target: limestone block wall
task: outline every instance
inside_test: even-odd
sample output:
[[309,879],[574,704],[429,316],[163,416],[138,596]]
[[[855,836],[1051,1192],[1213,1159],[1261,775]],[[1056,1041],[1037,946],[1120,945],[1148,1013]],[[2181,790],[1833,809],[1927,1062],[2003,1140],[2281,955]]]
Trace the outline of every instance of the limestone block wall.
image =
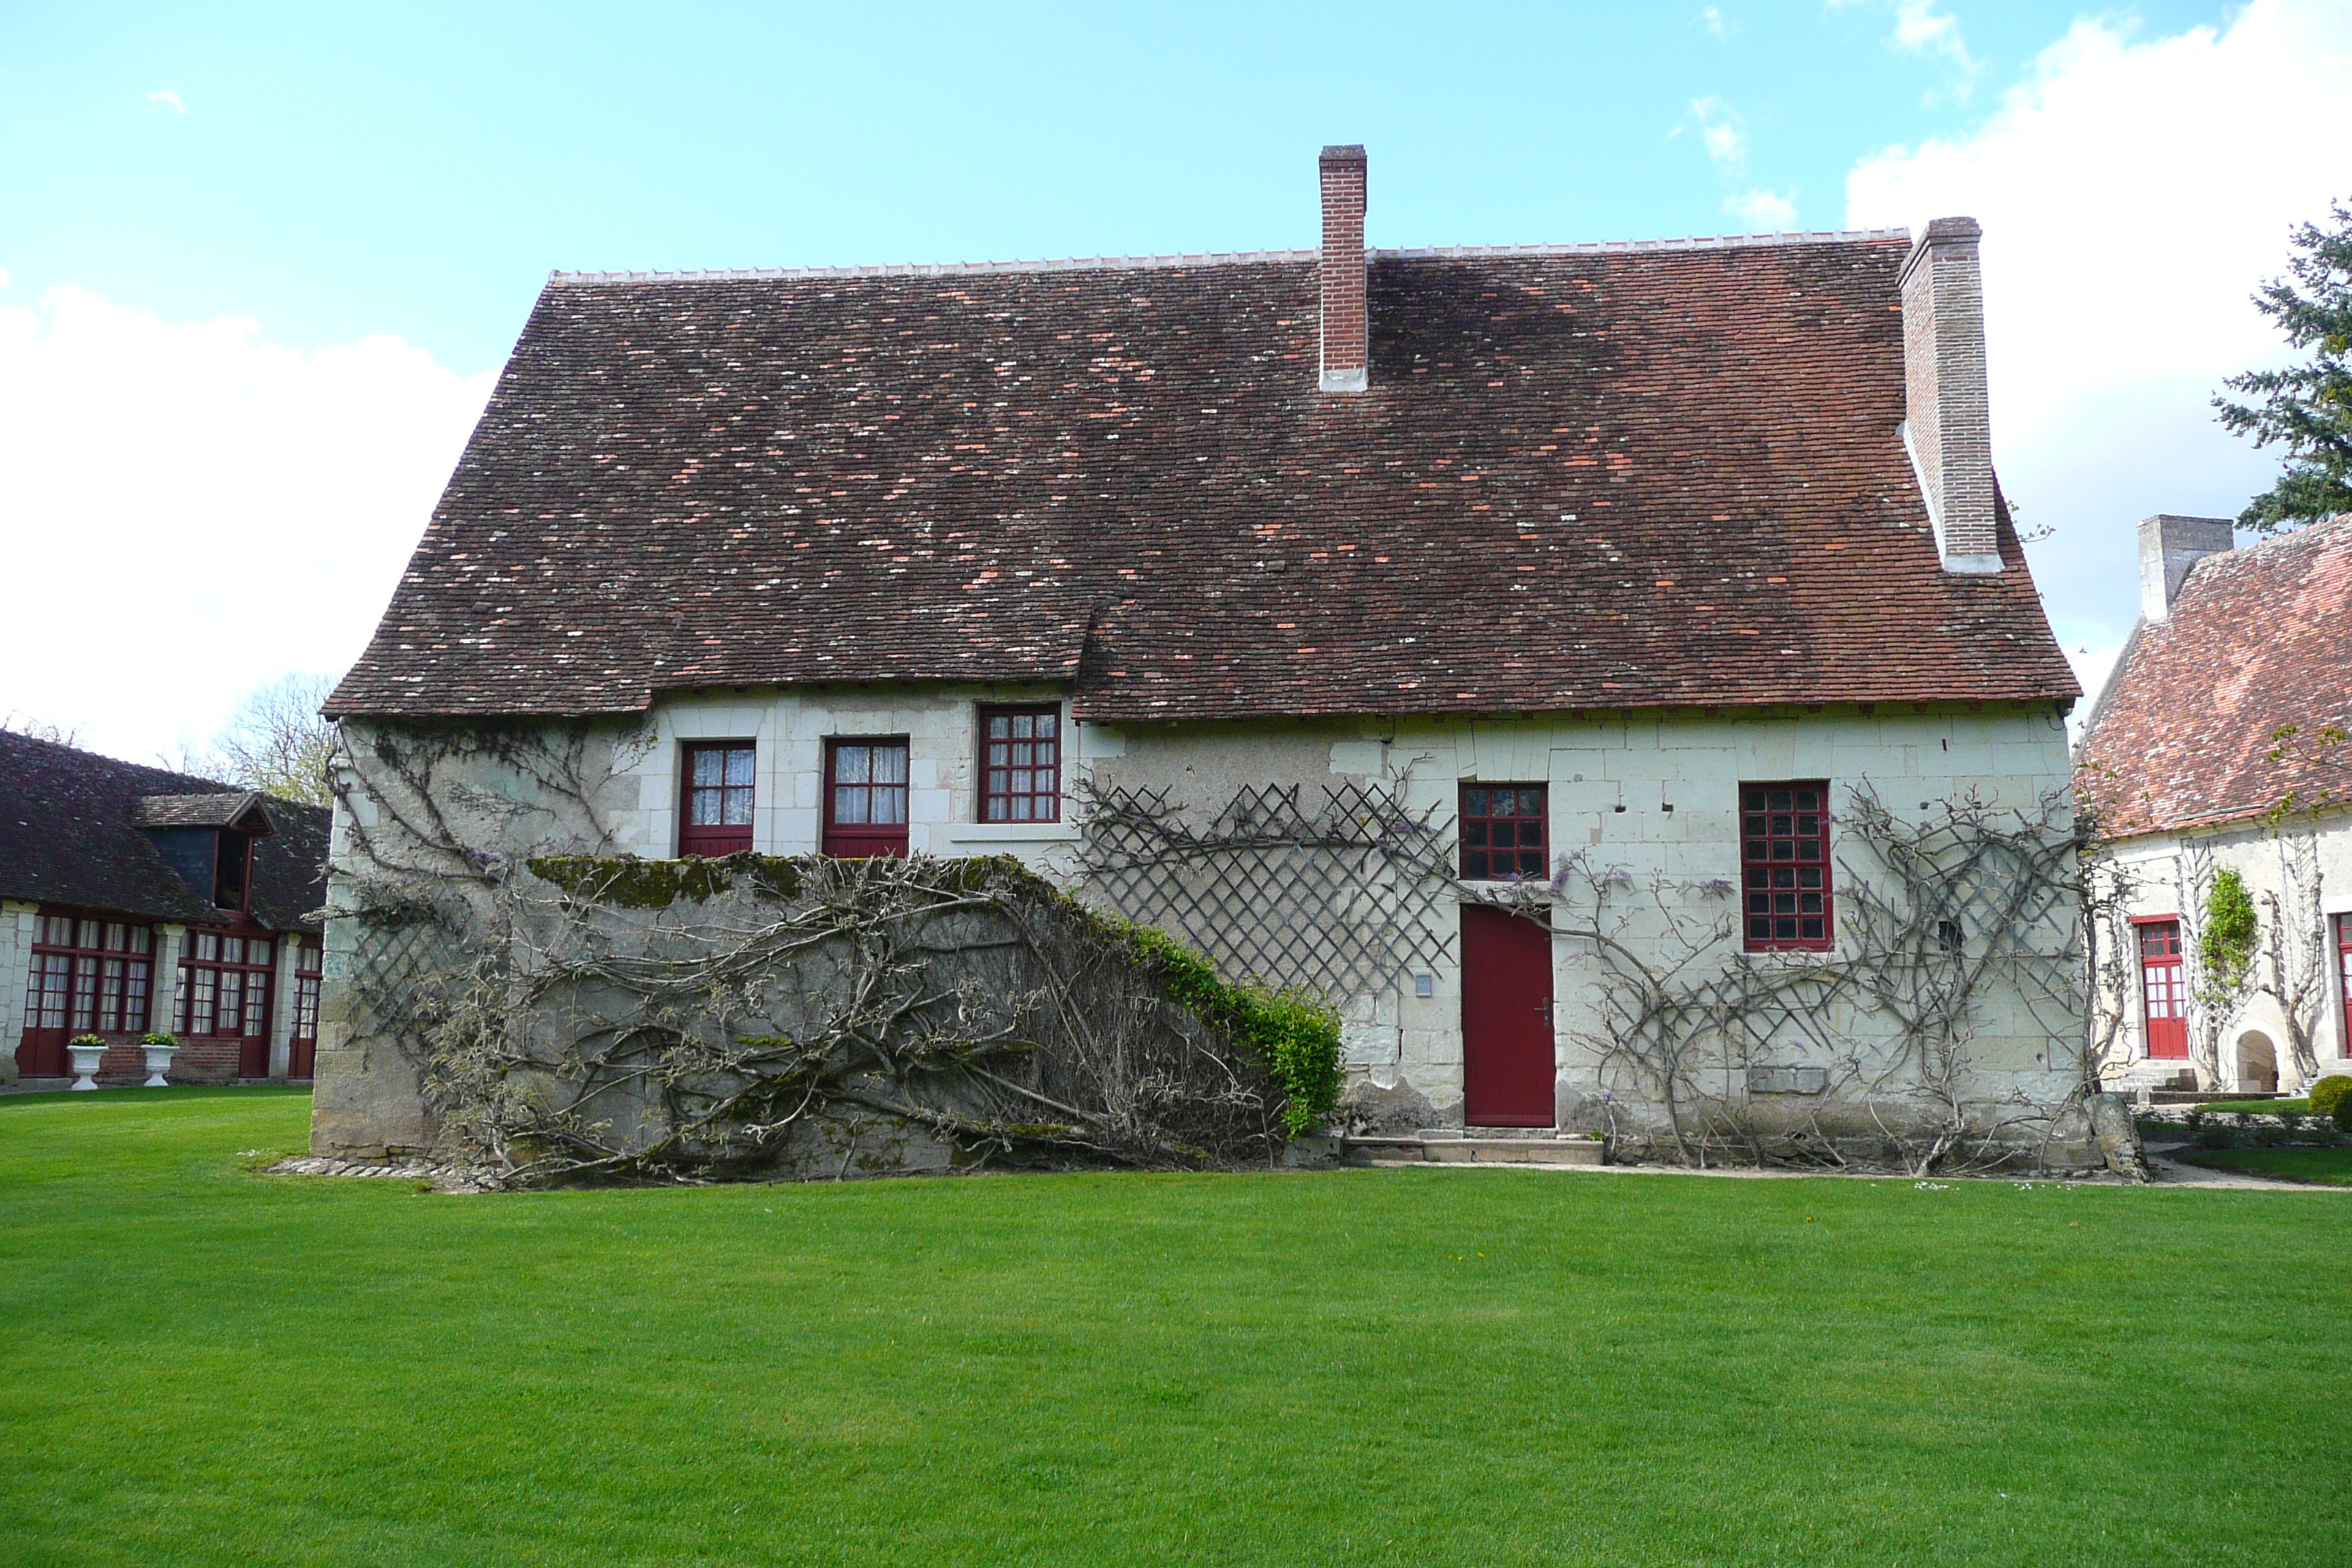
[[[2067,758],[2061,716],[2042,710],[1790,713],[1768,717],[1688,714],[1163,727],[1131,730],[1092,751],[1088,776],[1106,787],[1165,789],[1170,798],[1212,812],[1237,789],[1276,780],[1312,791],[1333,783],[1376,783],[1400,791],[1409,809],[1451,826],[1461,786],[1471,782],[1546,784],[1552,854],[1581,852],[1592,869],[1622,869],[1629,885],[1645,890],[1665,884],[1706,919],[1706,885],[1735,889],[1741,873],[1738,795],[1741,783],[1827,780],[1835,809],[1851,785],[1868,784],[1896,814],[1923,821],[1964,797],[2031,815],[2066,799]],[[1463,987],[1454,907],[1439,905],[1429,933],[1449,955],[1423,971],[1400,973],[1376,992],[1344,998],[1351,1069],[1385,1097],[1426,1105],[1436,1124],[1460,1124],[1463,1089]],[[2062,1102],[2084,1077],[2079,1009],[2055,1010],[1996,988],[1979,994],[1970,1019],[1971,1093],[1982,1101]],[[1588,1120],[1593,1091],[1630,1092],[1583,1040],[1608,1031],[1593,945],[1559,935],[1553,942],[1560,1121]],[[1750,1082],[1808,1083],[1803,1075],[1750,1080],[1749,1062],[1725,1056],[1714,1064],[1715,1093],[1759,1113],[1818,1119],[1822,1108],[1801,1095],[1751,1091]],[[1885,1026],[1850,1009],[1823,1017],[1808,1051],[1776,1046],[1769,1068],[1821,1067],[1854,1043],[1854,1031]],[[1631,909],[1623,933],[1633,950],[1665,960],[1688,942],[1688,928]],[[1704,965],[1739,962],[1733,941],[1703,954]],[[2072,931],[2051,929],[2045,942],[2062,949]],[[1845,858],[1843,838],[1832,837],[1832,858]]]
[[[1587,871],[1617,873],[1665,913],[1611,893],[1628,950],[1696,968],[1784,960],[1739,957],[1736,939],[1688,948],[1692,921],[1718,921],[1738,907],[1740,784],[1825,779],[1831,788],[1833,861],[1851,847],[1836,822],[1848,789],[1864,784],[1901,818],[1924,821],[1964,798],[2032,816],[2067,797],[2063,721],[2052,708],[1645,714],[1068,727],[1063,823],[1011,827],[977,824],[978,703],[1052,700],[1051,690],[977,686],[921,690],[769,691],[668,699],[646,719],[530,726],[436,753],[429,768],[385,763],[376,741],[407,733],[347,721],[355,766],[343,776],[332,848],[332,908],[351,909],[352,878],[372,854],[412,855],[412,831],[425,825],[478,854],[675,854],[680,745],[695,739],[750,739],[759,750],[753,844],[762,854],[810,854],[820,841],[823,743],[828,735],[908,734],[911,749],[909,847],[940,855],[1011,853],[1087,897],[1078,814],[1087,789],[1159,791],[1168,804],[1205,821],[1244,788],[1295,787],[1310,802],[1328,785],[1379,788],[1449,836],[1465,783],[1545,784],[1550,853],[1580,855]],[[1459,896],[1432,900],[1416,916],[1429,957],[1339,994],[1352,1074],[1429,1125],[1460,1124],[1464,1110]],[[397,1040],[372,1038],[350,1008],[351,975],[387,937],[347,917],[328,922],[314,1131],[319,1152],[387,1151],[430,1142],[415,1063]],[[1968,1094],[1979,1104],[2062,1102],[2083,1080],[2079,999],[2058,1018],[2040,1001],[1987,983],[1968,1013]],[[1706,1068],[1710,1093],[1766,1118],[1821,1119],[1806,1071],[1888,1043],[1885,1020],[1849,1005],[1825,1011],[1802,1040],[1772,1042],[1766,1060],[1724,1049]],[[1590,1122],[1596,1092],[1608,1089],[1636,1116],[1656,1113],[1593,1043],[1612,1026],[1593,944],[1559,934],[1552,941],[1559,1118]],[[2054,950],[2073,940],[2071,904],[2039,938]],[[1887,1108],[1846,1107],[1863,1125]]]
[[[2264,1063],[2274,1068],[2279,1091],[2296,1094],[2318,1076],[2352,1073],[2352,1039],[2347,1038],[2344,964],[2337,947],[2337,917],[2352,913],[2352,817],[2291,818],[2274,827],[2253,822],[2188,834],[2152,835],[2105,845],[2093,858],[2095,875],[2117,894],[2096,931],[2103,960],[2097,966],[2094,1016],[2105,1025],[2099,1045],[2102,1077],[2120,1087],[2170,1079],[2185,1069],[2194,1070],[2200,1088],[2227,1092],[2265,1087]],[[2176,917],[2181,924],[2189,998],[2189,1061],[2150,1058],[2143,979],[2135,949],[2137,920]],[[2263,941],[2247,986],[2228,997],[2210,996],[2196,952],[2211,874],[2223,868],[2237,870],[2255,903]],[[2299,1062],[2292,1042],[2298,1032],[2305,1037],[2311,1060]]]

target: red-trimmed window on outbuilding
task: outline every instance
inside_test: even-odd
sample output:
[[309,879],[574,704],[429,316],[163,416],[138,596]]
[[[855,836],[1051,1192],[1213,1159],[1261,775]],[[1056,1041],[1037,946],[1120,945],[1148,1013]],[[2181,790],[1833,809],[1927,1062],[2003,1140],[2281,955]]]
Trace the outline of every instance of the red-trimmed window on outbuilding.
[[1746,951],[1824,951],[1831,947],[1834,931],[1827,784],[1822,780],[1741,784],[1744,947]]
[[826,783],[823,852],[828,856],[847,858],[904,856],[908,853],[908,776],[909,744],[907,737],[839,737],[826,742]]
[[1460,792],[1461,875],[1465,881],[1540,879],[1548,869],[1547,787],[1540,784],[1467,784]]
[[2338,959],[2345,1031],[2342,1045],[2342,1055],[2352,1056],[2352,912],[2334,916],[2338,952]]
[[2168,915],[2135,921],[2143,991],[2142,1001],[2147,1027],[2147,1056],[2158,1059],[2185,1059],[2189,1056],[2186,1027],[2186,1000],[2180,925],[2177,916]]
[[682,790],[678,852],[681,857],[714,858],[748,851],[752,847],[756,763],[755,744],[743,741],[687,742],[682,749]]
[[1058,704],[1017,706],[982,706],[979,710],[981,739],[981,821],[987,823],[1051,823],[1058,820],[1062,736]]

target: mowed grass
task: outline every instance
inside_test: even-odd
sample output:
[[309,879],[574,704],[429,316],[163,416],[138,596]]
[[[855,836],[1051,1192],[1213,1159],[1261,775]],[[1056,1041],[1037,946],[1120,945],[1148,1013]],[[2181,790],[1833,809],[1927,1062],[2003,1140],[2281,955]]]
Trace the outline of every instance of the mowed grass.
[[121,1564],[960,1563],[2266,1564],[2342,1561],[2352,1521],[2337,1475],[2352,1423],[2352,1201],[2322,1191],[2188,1191],[1422,1170],[1228,1176],[1071,1175],[452,1197],[391,1182],[265,1177],[240,1151],[299,1148],[309,1101],[284,1091],[138,1091],[0,1099],[0,1560]]

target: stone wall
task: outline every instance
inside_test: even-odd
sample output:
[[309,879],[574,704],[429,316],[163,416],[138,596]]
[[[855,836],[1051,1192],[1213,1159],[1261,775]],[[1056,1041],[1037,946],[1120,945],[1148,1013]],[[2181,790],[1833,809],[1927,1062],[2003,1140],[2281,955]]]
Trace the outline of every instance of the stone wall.
[[[912,746],[909,846],[939,854],[1008,853],[1100,902],[1105,889],[1088,880],[1080,818],[1091,792],[1151,792],[1197,822],[1212,818],[1244,789],[1295,789],[1308,806],[1331,788],[1376,791],[1448,836],[1465,781],[1547,785],[1550,850],[1605,881],[1603,913],[1630,951],[1701,976],[1801,962],[1779,955],[1742,957],[1737,940],[1702,940],[1739,877],[1739,784],[1826,779],[1835,821],[1853,789],[1865,786],[1899,818],[1924,825],[1960,801],[2067,828],[2063,723],[2051,708],[1552,717],[1072,727],[1063,823],[1010,827],[977,825],[975,702],[1051,699],[1051,691],[978,687],[930,691],[750,692],[665,700],[650,718],[514,731],[538,749],[524,762],[493,745],[442,763],[430,780],[401,780],[373,759],[376,729],[347,723],[354,758],[335,823],[336,906],[346,903],[362,838],[431,814],[484,853],[674,854],[679,742],[700,738],[751,739],[760,750],[753,848],[765,855],[809,854],[820,834],[822,743],[827,734],[908,733]],[[1900,1031],[1850,995],[1744,1047],[1720,1029],[1702,1046],[1707,1115],[1731,1114],[1749,1127],[1869,1140],[1919,1110],[1919,1086],[1891,1067],[1857,1095],[1853,1062],[1901,1056]],[[1416,958],[1395,970],[1337,988],[1358,1097],[1390,1119],[1459,1126],[1464,1091],[1458,904],[1494,890],[1449,889],[1417,906]],[[366,937],[352,919],[329,923],[314,1143],[320,1152],[425,1147],[431,1142],[413,1055],[354,1025],[348,981]],[[1982,1123],[2066,1104],[2084,1079],[2078,969],[2063,1006],[1990,976],[1972,992],[1959,1030],[1960,1079],[1943,1085]],[[1655,1129],[1669,1111],[1609,1046],[1613,1021],[1604,957],[1561,916],[1552,942],[1559,1121]],[[2068,890],[2020,939],[2071,965],[2075,910]],[[1841,874],[1874,875],[1842,824],[1832,840]],[[1265,979],[1312,984],[1328,977],[1260,961]],[[1190,932],[1233,970],[1236,954]]]

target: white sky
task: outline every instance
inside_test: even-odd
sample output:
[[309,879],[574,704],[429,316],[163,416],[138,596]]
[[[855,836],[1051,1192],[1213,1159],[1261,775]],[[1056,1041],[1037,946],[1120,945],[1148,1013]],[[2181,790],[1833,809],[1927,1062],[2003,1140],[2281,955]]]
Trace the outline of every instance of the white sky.
[[[2246,296],[2284,264],[2289,225],[2324,216],[2329,197],[2352,197],[2352,6],[2342,0],[2256,0],[2226,26],[2142,39],[2114,21],[2078,21],[1967,135],[1877,153],[1851,171],[1846,221],[1858,227],[1968,213],[1984,222],[1997,461],[2023,525],[2056,531],[2032,550],[2037,577],[2063,643],[2094,689],[2137,609],[2131,524],[2152,510],[2231,515],[2275,471],[2273,459],[2220,431],[2206,403],[2224,375],[2284,355]],[[75,288],[0,305],[0,530],[11,593],[0,629],[0,710],[78,728],[83,745],[140,759],[209,735],[242,694],[291,668],[338,674],[360,651],[489,390],[492,373],[462,377],[398,337],[378,336],[305,353],[278,344],[248,319],[176,323]],[[1706,100],[1692,106],[1718,163],[1745,159],[1745,132],[1728,109]],[[1738,199],[1759,227],[1786,221],[1784,199],[1764,189]],[[1896,5],[1924,27],[1943,14]]]

